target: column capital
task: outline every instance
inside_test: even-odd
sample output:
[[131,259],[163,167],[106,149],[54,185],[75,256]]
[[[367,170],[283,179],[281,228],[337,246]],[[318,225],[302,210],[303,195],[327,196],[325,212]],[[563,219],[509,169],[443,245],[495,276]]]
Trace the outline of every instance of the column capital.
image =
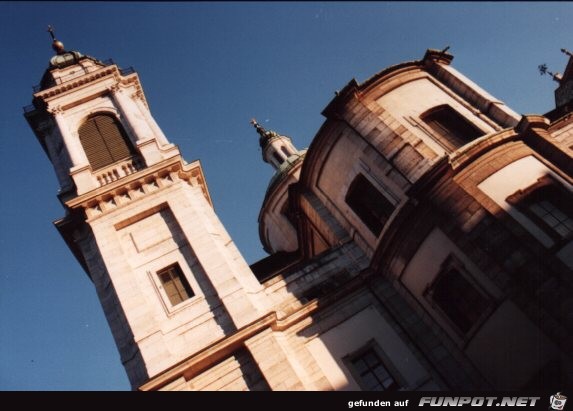
[[121,88],[119,84],[117,83],[107,87],[108,91],[114,95],[120,92],[121,92]]
[[58,106],[51,107],[47,109],[48,112],[56,116],[58,115],[62,115],[64,112],[63,107],[62,109],[61,105],[56,105]]
[[131,97],[135,100],[137,99],[142,101],[142,102],[144,101],[144,97],[143,92],[141,89],[137,89],[132,95]]

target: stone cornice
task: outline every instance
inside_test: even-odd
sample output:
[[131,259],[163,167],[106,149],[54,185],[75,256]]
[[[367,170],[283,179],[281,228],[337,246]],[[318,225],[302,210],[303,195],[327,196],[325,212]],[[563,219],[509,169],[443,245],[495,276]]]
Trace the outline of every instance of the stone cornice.
[[[117,84],[124,86],[131,84],[135,84],[137,97],[143,96],[142,88],[138,78],[137,73],[133,72],[125,76],[122,75],[120,69],[115,65],[102,67],[101,69],[88,73],[84,75],[64,82],[47,89],[36,92],[33,97],[43,100],[51,99],[82,86],[90,84],[102,79],[113,77]],[[141,99],[147,104],[144,97]]]
[[449,155],[449,162],[453,170],[457,170],[458,172],[467,165],[472,163],[476,159],[485,153],[505,143],[518,139],[518,135],[514,129],[506,129],[493,135],[489,134],[482,137],[464,146],[460,149],[454,152]]
[[119,69],[115,66],[107,66],[95,71],[88,73],[84,75],[62,83],[38,92],[34,94],[34,98],[39,98],[44,100],[48,98],[54,97],[65,92],[76,88],[83,85],[88,84],[105,77],[112,76],[120,76]]

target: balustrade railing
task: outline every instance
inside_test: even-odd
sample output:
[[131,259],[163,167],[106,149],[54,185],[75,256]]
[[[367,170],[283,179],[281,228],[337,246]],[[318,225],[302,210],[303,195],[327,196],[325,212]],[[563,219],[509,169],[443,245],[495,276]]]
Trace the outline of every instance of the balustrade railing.
[[95,174],[99,187],[109,184],[131,174],[135,173],[143,168],[143,163],[141,159],[137,157],[131,157],[131,158],[117,162],[103,169],[99,170]]

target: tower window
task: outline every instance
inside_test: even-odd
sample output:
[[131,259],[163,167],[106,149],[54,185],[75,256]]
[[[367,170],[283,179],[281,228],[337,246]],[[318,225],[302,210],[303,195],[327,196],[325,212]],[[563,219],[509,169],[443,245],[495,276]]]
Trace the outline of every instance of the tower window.
[[350,369],[354,377],[363,390],[368,391],[394,391],[400,388],[396,380],[383,362],[377,350],[375,344],[371,343],[344,359]]
[[93,170],[100,169],[116,162],[132,156],[135,152],[123,128],[116,118],[111,115],[105,114],[100,114],[89,118],[79,129],[79,135],[80,141],[90,164]]
[[351,184],[345,199],[346,202],[373,234],[379,235],[384,225],[394,210],[394,206],[364,175],[359,174]]
[[489,310],[491,306],[489,298],[480,292],[470,281],[465,273],[461,264],[456,264],[455,260],[450,257],[432,284],[426,290],[424,294],[429,297],[434,304],[463,335],[467,334]]
[[286,157],[287,159],[290,155],[289,153],[285,146],[281,146],[281,150],[284,154]]
[[194,294],[187,280],[181,270],[178,264],[173,265],[162,270],[157,273],[166,294],[172,306],[174,306],[194,296]]
[[573,237],[573,194],[562,186],[562,185],[550,176],[546,176],[539,179],[537,183],[524,190],[520,190],[507,198],[507,201],[514,206],[540,228],[555,241],[559,244],[569,240]]
[[282,164],[284,160],[280,154],[278,152],[274,151],[272,153],[275,160],[277,161],[278,165]]
[[442,105],[428,111],[421,116],[421,119],[434,131],[439,143],[441,143],[448,151],[454,151],[465,144],[483,135],[485,133],[478,128],[455,110],[448,105]]

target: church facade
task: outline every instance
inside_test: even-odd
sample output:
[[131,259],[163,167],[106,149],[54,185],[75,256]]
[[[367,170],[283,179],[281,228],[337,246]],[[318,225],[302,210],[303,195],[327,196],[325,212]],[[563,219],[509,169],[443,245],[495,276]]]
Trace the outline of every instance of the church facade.
[[573,60],[571,56],[556,93],[556,108],[545,115],[519,115],[453,68],[451,53],[429,49],[421,59],[386,68],[361,84],[353,80],[341,90],[322,112],[326,119],[307,150],[298,150],[288,136],[267,130],[253,120],[264,158],[275,170],[259,214],[259,236],[269,256],[249,267],[215,214],[200,162],[187,163],[152,118],[137,72],[70,50],[54,39],[55,54],[24,115],[54,167],[61,188],[58,195],[66,214],[54,224],[93,283],[133,389],[154,390],[505,390],[542,387],[556,390],[573,383],[573,146]]

